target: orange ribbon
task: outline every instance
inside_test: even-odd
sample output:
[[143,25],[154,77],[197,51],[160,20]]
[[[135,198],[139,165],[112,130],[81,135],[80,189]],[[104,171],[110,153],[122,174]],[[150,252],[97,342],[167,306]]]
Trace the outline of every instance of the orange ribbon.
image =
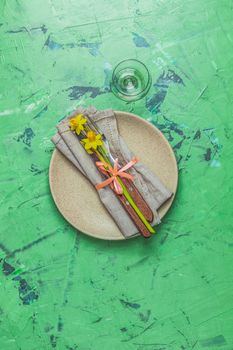
[[118,160],[118,159],[115,160],[113,168],[112,167],[112,166],[105,162],[101,161],[96,162],[96,164],[99,170],[104,174],[109,177],[108,179],[100,183],[95,186],[97,190],[101,189],[109,185],[111,186],[114,191],[118,194],[122,194],[123,192],[122,186],[120,184],[117,178],[117,176],[119,177],[126,178],[132,181],[133,180],[133,176],[125,172],[127,170],[137,163],[139,160],[136,158],[134,158],[123,167],[119,169]]

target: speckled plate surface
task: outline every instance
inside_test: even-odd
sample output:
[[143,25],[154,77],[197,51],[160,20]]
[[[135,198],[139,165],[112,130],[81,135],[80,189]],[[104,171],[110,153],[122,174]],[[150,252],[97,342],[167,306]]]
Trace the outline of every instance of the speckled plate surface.
[[[55,149],[52,156],[50,165],[49,178],[51,192],[56,205],[60,212],[68,222],[78,230],[86,234],[100,239],[113,240],[123,240],[124,238],[117,226],[100,201],[96,190],[89,182],[60,152]],[[163,182],[174,194],[159,210],[161,219],[167,213],[174,199],[177,187],[178,178],[177,163],[172,149],[168,142],[161,132],[150,123],[131,113],[116,111],[116,115],[120,134],[126,140],[129,147],[139,159],[143,161],[150,169],[156,173]]]

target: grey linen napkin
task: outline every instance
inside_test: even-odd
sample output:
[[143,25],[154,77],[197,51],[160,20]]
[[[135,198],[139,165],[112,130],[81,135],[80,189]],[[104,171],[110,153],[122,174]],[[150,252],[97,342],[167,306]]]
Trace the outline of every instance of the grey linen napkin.
[[[71,161],[74,165],[94,186],[103,181],[103,178],[90,156],[79,142],[77,136],[69,129],[69,119],[76,115],[79,114],[87,115],[94,120],[100,129],[102,130],[109,142],[111,152],[114,158],[118,158],[120,163],[124,164],[132,159],[134,155],[129,149],[125,142],[119,134],[116,120],[113,110],[109,110],[97,111],[93,106],[86,109],[79,108],[73,112],[70,116],[61,121],[57,126],[58,132],[51,138],[56,147],[65,157]],[[168,190],[158,177],[147,168],[143,163],[139,162],[129,171],[134,177],[134,183],[154,213],[154,219],[152,225],[158,224],[160,220],[157,210],[166,200],[172,196],[172,192]],[[118,226],[123,235],[128,238],[138,233],[138,229],[128,215],[115,194],[109,186],[98,191],[100,199]]]

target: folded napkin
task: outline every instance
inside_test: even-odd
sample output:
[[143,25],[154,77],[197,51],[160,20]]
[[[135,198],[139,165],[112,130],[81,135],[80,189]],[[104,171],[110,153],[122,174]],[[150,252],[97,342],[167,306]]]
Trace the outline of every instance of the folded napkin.
[[[103,178],[101,174],[90,156],[84,149],[77,137],[69,128],[69,120],[78,114],[82,114],[90,117],[102,131],[108,140],[111,152],[114,158],[118,158],[120,164],[126,164],[135,156],[129,149],[126,143],[127,140],[123,140],[118,131],[117,121],[113,111],[109,110],[97,111],[93,106],[86,109],[79,108],[70,115],[61,121],[57,126],[58,132],[52,137],[52,141],[60,152],[73,163],[76,168],[94,185],[102,182]],[[154,219],[152,225],[158,224],[160,220],[157,210],[164,202],[172,196],[172,192],[168,190],[158,177],[153,173],[140,161],[130,169],[130,173],[134,176],[134,183],[137,188],[154,213]],[[123,235],[128,238],[138,233],[138,229],[133,222],[121,204],[116,195],[109,186],[98,190],[100,199],[118,226]]]

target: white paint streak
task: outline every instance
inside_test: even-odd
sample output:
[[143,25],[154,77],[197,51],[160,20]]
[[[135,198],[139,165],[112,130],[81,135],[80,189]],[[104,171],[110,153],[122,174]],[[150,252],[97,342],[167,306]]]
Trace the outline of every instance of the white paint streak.
[[0,116],[5,116],[17,113],[20,111],[20,108],[16,108],[16,109],[1,111],[0,112]]
[[210,165],[212,166],[210,167],[216,168],[220,168],[221,166],[221,164],[219,160],[213,159]]

